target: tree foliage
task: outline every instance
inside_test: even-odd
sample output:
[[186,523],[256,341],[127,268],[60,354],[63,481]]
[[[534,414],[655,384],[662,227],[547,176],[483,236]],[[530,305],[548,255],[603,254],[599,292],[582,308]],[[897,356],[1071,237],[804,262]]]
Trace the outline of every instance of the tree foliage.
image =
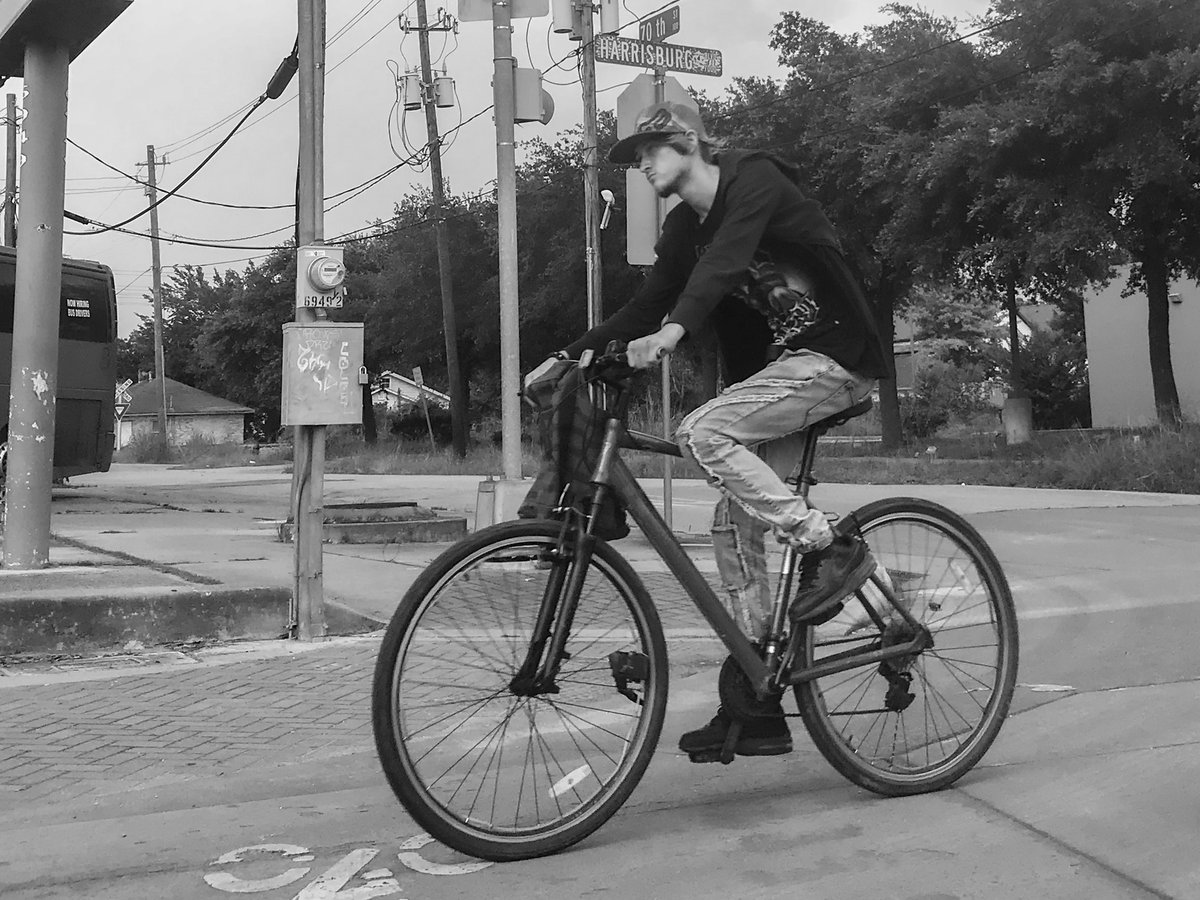
[[[1167,284],[1178,275],[1200,276],[1200,14],[1185,0],[994,0],[988,14],[968,26],[904,3],[885,6],[883,22],[846,35],[796,11],[783,12],[767,43],[786,71],[782,79],[739,78],[721,98],[696,95],[712,131],[729,145],[767,149],[799,163],[807,192],[819,200],[833,219],[887,336],[898,315],[911,314],[926,333],[943,340],[947,366],[995,368],[997,361],[980,357],[976,339],[1007,291],[1062,307],[1070,347],[1030,357],[1026,380],[1052,392],[1055,379],[1084,365],[1079,293],[1090,282],[1111,278],[1120,264],[1131,263],[1130,288],[1144,289],[1149,297],[1151,363],[1158,407],[1164,418],[1178,415],[1167,331]],[[167,375],[264,411],[267,422],[278,421],[281,324],[293,318],[294,249],[285,246],[241,272],[209,273],[193,266],[173,269],[163,289]],[[584,330],[587,302],[581,129],[527,141],[517,178],[521,365],[527,369]],[[346,246],[349,300],[340,318],[365,322],[367,367],[405,372],[419,364],[430,384],[445,386],[445,339],[430,192],[419,188],[396,200],[392,215]],[[459,355],[475,417],[494,416],[499,400],[499,294],[495,196],[486,191],[447,199]],[[624,171],[601,163],[600,187],[614,192],[618,204],[600,244],[606,313],[633,293],[641,276],[625,262]],[[121,349],[122,377],[153,367],[153,324],[145,318]],[[899,443],[901,421],[894,386],[884,386],[884,441]],[[601,160],[615,137],[614,117],[606,112],[599,121]]]

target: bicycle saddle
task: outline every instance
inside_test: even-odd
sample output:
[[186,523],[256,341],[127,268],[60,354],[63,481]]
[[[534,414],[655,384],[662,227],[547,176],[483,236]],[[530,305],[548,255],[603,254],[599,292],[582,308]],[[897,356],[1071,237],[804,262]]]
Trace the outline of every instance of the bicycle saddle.
[[810,428],[819,435],[854,418],[869,412],[873,406],[873,399],[869,396],[863,400],[846,409],[836,413],[813,424]]

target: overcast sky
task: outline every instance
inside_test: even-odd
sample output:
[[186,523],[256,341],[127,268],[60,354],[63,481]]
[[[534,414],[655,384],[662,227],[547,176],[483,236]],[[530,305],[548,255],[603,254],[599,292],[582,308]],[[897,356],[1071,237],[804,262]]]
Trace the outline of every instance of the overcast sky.
[[[68,137],[118,170],[143,177],[148,143],[169,161],[158,170],[158,185],[170,189],[192,170],[262,92],[280,60],[291,51],[297,28],[297,0],[137,0],[70,66]],[[396,95],[391,67],[402,71],[419,64],[417,36],[400,31],[398,15],[416,19],[416,0],[332,0],[328,3],[325,168],[326,197],[348,190],[393,167],[406,152],[392,112]],[[682,83],[720,94],[735,75],[781,75],[766,40],[782,9],[795,8],[847,33],[884,18],[875,0],[839,0],[823,4],[778,0],[681,0],[681,30],[670,42],[722,51],[724,78],[674,75]],[[289,204],[293,201],[297,142],[297,82],[295,78],[281,99],[261,106],[243,128],[181,192],[191,197],[224,203],[269,206]],[[244,268],[248,258],[265,256],[266,250],[201,248],[166,241],[173,236],[246,248],[279,243],[290,235],[293,210],[227,209],[173,197],[159,207],[162,266],[190,263],[222,270]],[[518,125],[517,140],[553,134],[580,121],[580,90],[568,55],[575,44],[550,32],[550,18],[516,20],[512,43],[519,65],[543,69],[557,108],[550,125]],[[462,22],[458,36],[432,35],[432,57],[455,78],[459,107],[438,111],[443,134],[491,105],[492,39],[488,23]],[[119,293],[120,334],[127,335],[150,310],[149,240],[110,232],[101,236],[65,236],[66,254],[100,261],[113,268]],[[66,208],[103,222],[114,223],[145,208],[144,189],[76,149],[68,147]],[[489,111],[457,131],[442,160],[450,190],[465,193],[483,187],[495,174],[494,125]],[[411,185],[428,185],[428,172],[403,168],[358,196],[325,213],[325,236],[331,238],[386,218]],[[599,107],[613,109],[622,86],[641,70],[601,63],[598,67]],[[922,7],[963,21],[986,12],[988,0],[927,0]],[[625,0],[621,24],[662,7],[666,0]],[[408,113],[407,134],[412,146],[425,143],[424,113]],[[21,98],[21,81],[11,78],[2,89]],[[148,216],[129,224],[130,229],[148,230]],[[438,2],[428,0],[430,19],[437,16]],[[552,69],[553,62],[566,57],[568,68]],[[457,0],[446,0],[449,11],[457,14]],[[86,230],[68,221],[67,231]]]

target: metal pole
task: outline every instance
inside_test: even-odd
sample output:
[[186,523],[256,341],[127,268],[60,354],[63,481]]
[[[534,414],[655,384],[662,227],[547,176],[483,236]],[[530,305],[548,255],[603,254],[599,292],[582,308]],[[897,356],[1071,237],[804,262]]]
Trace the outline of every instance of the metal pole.
[[[670,391],[671,387],[670,364],[670,355],[663,357],[661,372],[661,395],[662,401],[663,435],[666,440],[673,440],[672,417]],[[673,527],[673,485],[672,481],[673,459],[669,456],[664,456],[663,501],[663,518],[669,529]],[[665,69],[654,68],[654,103],[661,103],[665,101]],[[656,235],[661,232],[662,216],[662,199],[656,195],[655,203],[656,213]]]
[[[292,517],[295,524],[294,549],[293,618],[296,638],[305,641],[321,640],[325,635],[323,588],[323,484],[325,457],[325,426],[296,426],[292,490]],[[299,113],[298,240],[301,245],[316,243],[323,239],[323,118],[325,11],[325,0],[298,0]],[[296,308],[295,321],[310,323],[326,317],[309,308]]]
[[582,39],[580,69],[583,99],[583,158],[587,293],[587,322],[589,328],[595,327],[602,320],[602,271],[600,255],[600,239],[597,108],[593,8],[589,0],[582,2]]
[[456,321],[447,224],[444,215],[444,190],[440,151],[440,141],[436,113],[434,87],[428,40],[427,12],[425,0],[418,0],[418,32],[422,72],[423,92],[432,183],[432,199],[439,270],[447,370],[450,398],[453,451],[461,458],[465,457],[467,449],[466,399],[464,395],[458,355]]
[[512,54],[511,11],[508,0],[494,0],[492,10],[494,41],[494,66],[493,83],[497,148],[497,187],[499,278],[503,473],[506,480],[519,480],[522,473],[519,396],[520,370],[518,300],[517,213],[516,202],[514,98],[515,61]]
[[26,45],[24,61],[25,161],[21,172],[23,236],[17,255],[9,423],[10,450],[7,477],[7,524],[4,545],[5,568],[29,569],[44,567],[49,561],[51,495],[58,368],[58,344],[61,290],[69,54],[66,45],[30,39]]
[[6,169],[4,215],[3,222],[5,245],[11,247],[16,246],[15,218],[17,195],[17,131],[15,95],[10,93],[6,98]]
[[160,448],[164,455],[169,445],[167,411],[167,396],[163,329],[161,267],[158,219],[156,181],[156,157],[154,145],[147,145],[147,194],[150,204],[150,225],[152,260],[152,285],[154,324],[155,368],[160,385],[157,421],[160,438]]

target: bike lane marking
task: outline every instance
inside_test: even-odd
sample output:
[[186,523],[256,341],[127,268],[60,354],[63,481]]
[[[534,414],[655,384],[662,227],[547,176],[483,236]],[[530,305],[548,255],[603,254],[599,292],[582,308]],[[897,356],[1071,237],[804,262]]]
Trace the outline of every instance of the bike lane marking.
[[[294,895],[293,900],[369,900],[401,892],[401,887],[393,872],[386,868],[373,869],[360,875],[363,884],[347,887],[351,880],[376,857],[379,851],[374,848],[362,848],[351,851]],[[299,882],[311,872],[311,866],[292,866],[274,877],[242,878],[228,871],[206,873],[202,878],[211,888],[227,893],[263,893],[280,889]],[[487,860],[449,864],[435,862],[422,856],[418,851],[435,840],[429,835],[422,833],[402,841],[397,857],[401,864],[412,871],[427,875],[448,876],[471,874],[495,865]],[[257,854],[278,855],[288,862],[312,862],[315,858],[309,848],[283,843],[251,845],[230,851],[217,858],[211,866],[227,866],[245,862]]]

